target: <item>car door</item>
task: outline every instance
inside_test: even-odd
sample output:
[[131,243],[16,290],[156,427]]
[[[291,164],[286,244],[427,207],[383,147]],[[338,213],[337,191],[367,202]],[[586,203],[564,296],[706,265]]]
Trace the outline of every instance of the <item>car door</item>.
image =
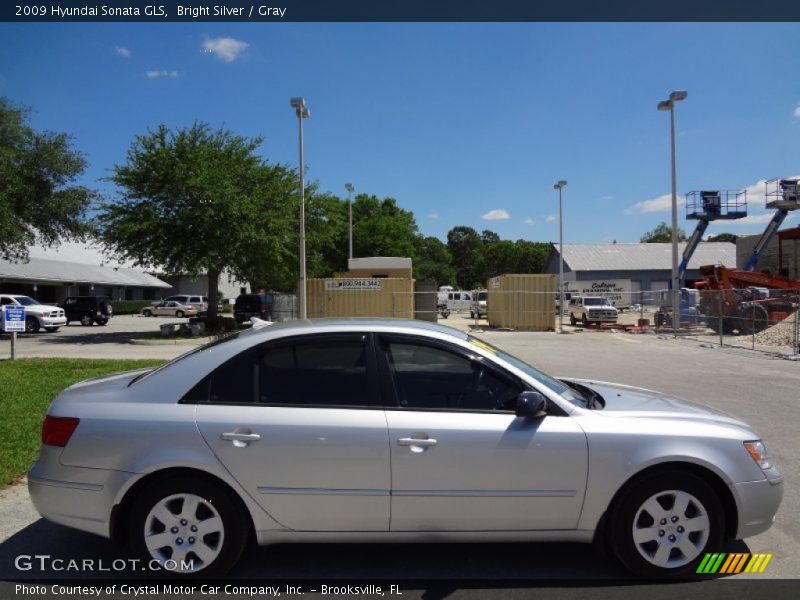
[[371,337],[364,334],[302,336],[273,342],[233,359],[212,373],[207,384],[207,400],[198,404],[197,424],[201,434],[221,462],[243,487],[277,522],[290,529],[308,531],[387,531],[389,526],[390,494],[390,457],[385,414],[380,402]]
[[380,336],[379,360],[388,388],[384,395],[393,399],[387,410],[392,466],[391,531],[463,531],[575,529],[585,493],[588,455],[585,435],[574,420],[555,411],[540,419],[517,418],[513,412],[517,394],[528,386],[486,358],[449,344],[411,336]]

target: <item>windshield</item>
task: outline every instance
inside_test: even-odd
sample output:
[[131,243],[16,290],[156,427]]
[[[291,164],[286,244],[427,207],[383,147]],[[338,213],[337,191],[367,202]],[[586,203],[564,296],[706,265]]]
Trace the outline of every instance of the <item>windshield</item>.
[[18,296],[14,298],[20,305],[26,306],[39,305],[40,303],[34,299],[27,296]]
[[597,306],[608,305],[608,301],[604,298],[584,298],[584,306]]
[[477,300],[479,301],[483,301],[487,300],[487,292],[479,292],[477,295]]
[[512,365],[537,381],[569,402],[584,409],[587,405],[586,400],[575,390],[560,381],[545,374],[526,363],[520,359],[501,350],[483,341],[469,335],[468,341],[472,344],[477,346],[491,353],[500,359]]

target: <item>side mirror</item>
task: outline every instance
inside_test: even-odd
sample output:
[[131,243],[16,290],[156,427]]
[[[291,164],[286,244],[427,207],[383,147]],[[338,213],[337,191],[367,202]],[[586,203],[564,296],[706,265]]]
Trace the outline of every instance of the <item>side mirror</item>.
[[516,416],[526,418],[540,418],[546,416],[546,398],[540,393],[536,391],[523,391],[517,396],[515,411]]

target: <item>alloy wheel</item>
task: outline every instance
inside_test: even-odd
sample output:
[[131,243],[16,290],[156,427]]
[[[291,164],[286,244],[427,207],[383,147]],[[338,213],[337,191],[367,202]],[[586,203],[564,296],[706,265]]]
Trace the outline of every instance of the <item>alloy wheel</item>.
[[693,494],[680,490],[665,490],[650,496],[637,510],[633,523],[632,532],[634,544],[640,555],[648,562],[657,567],[667,569],[678,568],[686,565],[698,557],[708,541],[711,526],[707,511],[703,505]]

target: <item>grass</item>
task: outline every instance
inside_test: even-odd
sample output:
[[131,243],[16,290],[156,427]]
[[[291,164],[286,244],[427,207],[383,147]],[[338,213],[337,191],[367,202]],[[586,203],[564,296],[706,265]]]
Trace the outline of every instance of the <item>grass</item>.
[[38,454],[40,443],[40,429],[42,420],[53,398],[63,389],[79,381],[115,372],[138,369],[163,364],[163,360],[105,360],[47,358],[41,359],[0,360],[0,406],[2,410],[0,421],[0,489],[16,482],[26,473]]

